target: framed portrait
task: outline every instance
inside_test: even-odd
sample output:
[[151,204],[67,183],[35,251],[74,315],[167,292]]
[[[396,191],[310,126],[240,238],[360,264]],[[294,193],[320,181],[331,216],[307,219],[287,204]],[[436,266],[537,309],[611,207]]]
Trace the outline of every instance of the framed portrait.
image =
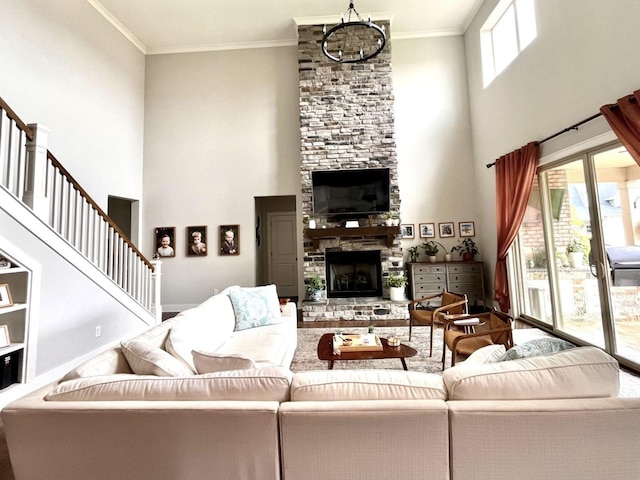
[[420,238],[435,238],[436,235],[435,230],[435,224],[433,223],[421,223],[419,224],[420,234]]
[[401,224],[400,229],[401,227],[401,237],[404,239],[411,239],[415,238],[414,228],[414,224]]
[[219,228],[219,255],[240,255],[240,250],[239,225],[221,225]]
[[169,257],[175,257],[176,245],[175,227],[159,227],[155,229],[155,236],[154,257],[166,258]]
[[442,238],[451,237],[455,237],[454,224],[453,222],[445,222],[443,223],[439,223],[439,236]]
[[187,229],[187,237],[186,241],[187,249],[187,256],[207,256],[207,226],[189,226]]
[[4,307],[8,307],[13,305],[13,302],[10,290],[9,284],[0,284],[0,308]]
[[473,221],[468,221],[470,222],[459,222],[459,228],[460,236],[463,237],[471,237],[475,236],[475,226]]
[[10,339],[8,327],[7,325],[0,325],[0,348],[6,347],[10,345],[11,342]]

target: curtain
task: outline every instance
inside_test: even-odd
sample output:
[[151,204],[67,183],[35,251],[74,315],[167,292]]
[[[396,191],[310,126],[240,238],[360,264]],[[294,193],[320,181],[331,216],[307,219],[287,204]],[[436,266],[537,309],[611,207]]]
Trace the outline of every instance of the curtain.
[[522,223],[535,177],[540,148],[538,142],[532,142],[527,145],[496,160],[496,205],[497,227],[497,259],[494,282],[494,297],[503,312],[508,312],[510,305],[506,260],[508,251],[514,240]]
[[601,107],[600,111],[608,122],[611,128],[636,162],[640,167],[640,89],[632,94],[619,99],[616,104],[605,105]]

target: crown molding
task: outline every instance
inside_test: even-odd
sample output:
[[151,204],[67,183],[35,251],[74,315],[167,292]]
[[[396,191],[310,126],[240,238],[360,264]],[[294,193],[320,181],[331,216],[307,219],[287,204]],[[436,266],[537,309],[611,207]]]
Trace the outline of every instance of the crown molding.
[[131,32],[108,10],[97,0],[86,0],[91,5],[116,29],[145,55],[147,54],[147,49],[145,45]]

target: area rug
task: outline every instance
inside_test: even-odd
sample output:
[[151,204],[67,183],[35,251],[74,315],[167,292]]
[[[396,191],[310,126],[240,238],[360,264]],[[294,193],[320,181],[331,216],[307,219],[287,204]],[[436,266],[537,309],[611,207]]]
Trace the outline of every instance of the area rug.
[[[414,327],[411,341],[408,340],[408,326],[402,327],[375,327],[375,335],[386,338],[395,335],[399,337],[401,342],[410,346],[417,350],[417,355],[406,359],[408,370],[442,374],[442,329],[437,329],[434,333],[434,341],[433,356],[429,358],[429,327]],[[342,329],[330,328],[298,328],[298,346],[290,368],[294,372],[298,372],[310,370],[323,370],[328,368],[327,362],[319,360],[317,354],[317,345],[321,336],[326,333],[333,333],[339,330],[343,333],[363,334],[368,332],[367,327],[351,327]],[[401,361],[397,359],[384,359],[382,360],[336,361],[333,369],[402,369]],[[620,397],[640,397],[640,376],[621,369],[620,376]],[[514,343],[520,344],[532,339],[549,335],[539,329],[529,328],[514,330]],[[447,367],[450,367],[450,357],[451,353],[447,350]]]

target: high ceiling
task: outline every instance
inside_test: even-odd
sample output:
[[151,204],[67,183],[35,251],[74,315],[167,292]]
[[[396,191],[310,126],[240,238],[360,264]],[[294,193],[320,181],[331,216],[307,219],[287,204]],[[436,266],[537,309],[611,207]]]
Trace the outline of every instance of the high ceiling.
[[[137,46],[145,53],[152,54],[293,45],[297,43],[297,24],[319,24],[339,21],[340,13],[348,11],[349,2],[345,0],[104,0],[87,0]],[[391,39],[463,34],[483,0],[354,0],[354,6],[363,18],[371,16],[372,20],[391,19]]]

